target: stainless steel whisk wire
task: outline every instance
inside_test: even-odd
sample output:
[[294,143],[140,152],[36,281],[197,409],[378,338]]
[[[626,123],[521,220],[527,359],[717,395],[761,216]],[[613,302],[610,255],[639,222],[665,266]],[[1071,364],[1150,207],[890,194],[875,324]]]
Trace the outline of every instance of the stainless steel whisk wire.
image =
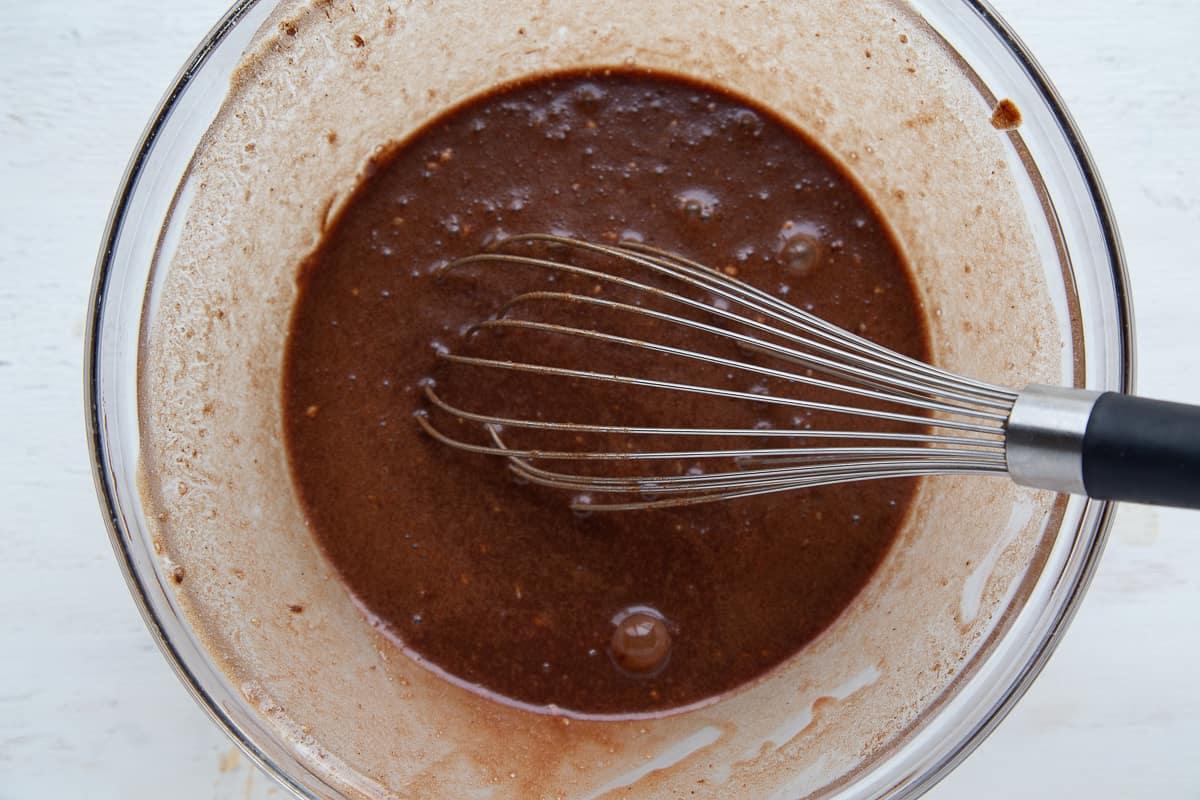
[[[427,434],[450,447],[506,457],[513,472],[530,482],[583,495],[631,494],[639,497],[629,502],[576,502],[586,510],[621,510],[688,505],[859,480],[939,474],[1003,474],[1008,471],[1005,452],[1006,424],[1019,393],[945,371],[877,345],[729,275],[677,255],[636,243],[606,245],[544,233],[507,238],[486,252],[457,259],[440,268],[441,275],[473,265],[547,270],[618,286],[754,332],[744,333],[657,309],[573,292],[530,291],[509,299],[493,317],[470,326],[466,338],[486,329],[518,329],[637,349],[658,357],[677,358],[923,411],[927,414],[879,409],[536,363],[439,352],[446,363],[690,393],[879,419],[918,426],[913,432],[629,426],[526,419],[471,411],[444,400],[430,381],[424,389],[428,402],[444,413],[483,426],[491,444],[464,442],[436,428],[427,412],[419,412],[416,419]],[[722,338],[742,348],[809,370],[807,374],[596,330],[523,318],[516,313],[533,302],[577,304],[618,314],[630,314]],[[674,437],[721,436],[765,439],[870,441],[873,446],[799,447],[750,447],[708,450],[601,451],[522,449],[509,446],[500,432],[511,429]],[[596,476],[536,467],[536,461],[653,461],[736,458],[739,470],[691,475]],[[614,259],[717,299],[706,301],[620,275],[556,259],[513,253],[513,247],[539,245]]]

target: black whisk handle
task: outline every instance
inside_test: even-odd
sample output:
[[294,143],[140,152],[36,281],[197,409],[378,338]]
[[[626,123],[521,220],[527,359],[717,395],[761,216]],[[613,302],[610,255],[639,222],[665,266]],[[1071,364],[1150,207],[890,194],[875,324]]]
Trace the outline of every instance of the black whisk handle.
[[1200,407],[1121,394],[1032,384],[1018,394],[1005,426],[1005,452],[1009,475],[1019,484],[1103,499],[1200,509]]
[[1093,498],[1200,509],[1200,407],[1109,392],[1101,395],[1095,400],[1082,441],[1082,477],[1087,494]]

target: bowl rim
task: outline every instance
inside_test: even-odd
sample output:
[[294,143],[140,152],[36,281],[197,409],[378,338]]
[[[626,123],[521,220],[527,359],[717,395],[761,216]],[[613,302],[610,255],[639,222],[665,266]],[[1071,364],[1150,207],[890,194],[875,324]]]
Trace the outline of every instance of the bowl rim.
[[316,800],[322,800],[274,762],[258,743],[248,736],[207,690],[165,630],[151,604],[149,587],[138,570],[126,542],[115,486],[108,469],[108,445],[100,398],[100,339],[98,335],[108,282],[113,270],[113,259],[124,218],[151,150],[185,89],[201,70],[215,49],[261,0],[236,0],[192,51],[157,104],[128,161],[106,221],[90,289],[84,338],[84,416],[94,484],[114,554],[136,607],[158,649],[184,687],[199,706],[246,757],[296,796]]
[[[218,46],[262,0],[236,0],[196,46],[157,104],[130,157],[109,212],[94,269],[87,310],[83,359],[84,420],[95,488],[113,550],[133,600],[158,649],[197,704],[253,763],[297,796],[321,800],[312,790],[283,769],[243,730],[204,685],[170,637],[153,609],[148,583],[139,571],[128,546],[113,477],[107,468],[109,450],[100,395],[100,328],[107,288],[114,269],[113,259],[124,220],[149,155],[182,95]],[[978,16],[1008,51],[1045,102],[1066,141],[1095,210],[1108,256],[1116,315],[1116,372],[1121,392],[1132,393],[1135,382],[1135,331],[1126,260],[1110,203],[1092,157],[1075,122],[1060,95],[1026,45],[987,0],[959,0],[968,12]],[[1060,643],[1093,578],[1113,521],[1115,503],[1090,499],[1084,517],[1095,508],[1095,530],[1074,581],[1037,649],[996,703],[954,750],[913,780],[899,796],[914,797],[924,793],[947,775],[987,738],[1030,687]]]

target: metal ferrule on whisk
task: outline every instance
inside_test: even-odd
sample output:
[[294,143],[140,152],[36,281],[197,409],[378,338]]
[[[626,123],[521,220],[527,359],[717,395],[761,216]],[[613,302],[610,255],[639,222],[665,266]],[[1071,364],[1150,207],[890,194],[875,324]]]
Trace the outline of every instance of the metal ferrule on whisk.
[[1035,384],[1029,386],[1018,395],[1008,419],[1005,442],[1008,471],[1013,481],[1027,486],[1077,494],[1085,494],[1083,463],[1084,441],[1089,421],[1100,392]]

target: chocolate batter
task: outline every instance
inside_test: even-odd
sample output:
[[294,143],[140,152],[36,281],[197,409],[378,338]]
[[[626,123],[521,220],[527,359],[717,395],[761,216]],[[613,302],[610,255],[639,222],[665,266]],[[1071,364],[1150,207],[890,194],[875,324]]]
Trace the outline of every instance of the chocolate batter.
[[[709,263],[903,353],[927,358],[927,338],[905,263],[875,210],[840,169],[802,134],[763,108],[714,88],[659,74],[615,70],[543,77],[496,91],[448,112],[379,159],[301,271],[285,366],[285,431],[293,473],[314,534],[369,618],[387,637],[448,677],[502,700],[589,714],[626,715],[662,711],[711,699],[761,675],[820,634],[857,595],[892,543],[913,492],[910,481],[871,482],[673,510],[585,515],[570,512],[565,495],[515,482],[499,460],[452,450],[422,435],[413,419],[425,380],[477,411],[508,412],[518,406],[547,419],[645,424],[710,422],[732,425],[847,427],[847,421],[778,408],[743,408],[648,394],[606,396],[571,385],[452,373],[438,366],[437,349],[471,350],[460,333],[522,291],[552,285],[543,273],[471,269],[435,282],[432,271],[509,233],[554,232],[598,241],[636,239]],[[580,343],[540,341],[550,358],[578,358]],[[663,376],[695,374],[687,366],[666,368]]]

